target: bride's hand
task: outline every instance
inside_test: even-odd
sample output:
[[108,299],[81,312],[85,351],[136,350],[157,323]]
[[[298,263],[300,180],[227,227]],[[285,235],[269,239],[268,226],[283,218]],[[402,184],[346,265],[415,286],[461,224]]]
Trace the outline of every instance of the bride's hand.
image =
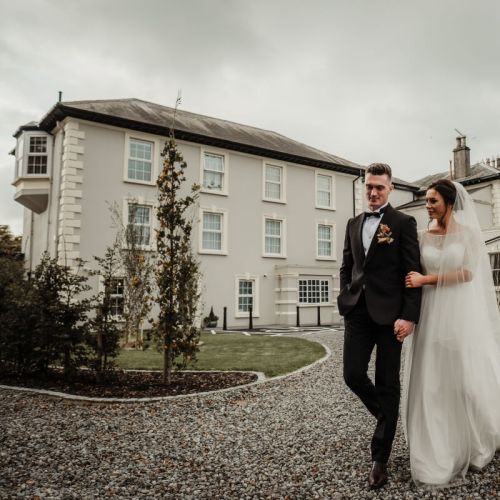
[[421,287],[425,284],[424,281],[424,275],[414,271],[410,271],[406,276],[405,280],[405,284],[406,288],[417,288]]

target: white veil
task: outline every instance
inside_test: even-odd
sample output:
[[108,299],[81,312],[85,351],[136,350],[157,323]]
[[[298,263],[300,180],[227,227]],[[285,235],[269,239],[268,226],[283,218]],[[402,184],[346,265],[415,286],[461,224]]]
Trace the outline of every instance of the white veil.
[[[435,478],[435,484],[463,476],[469,466],[484,467],[500,447],[500,319],[490,265],[473,201],[462,185],[454,182],[457,194],[446,235],[431,234],[426,231],[419,236],[425,274],[438,274],[438,284],[425,287],[420,320],[414,335],[409,336],[406,348],[402,414],[413,468],[421,467],[421,476]],[[425,464],[424,456],[430,452],[436,459],[436,463]],[[414,447],[418,450],[412,454]]]

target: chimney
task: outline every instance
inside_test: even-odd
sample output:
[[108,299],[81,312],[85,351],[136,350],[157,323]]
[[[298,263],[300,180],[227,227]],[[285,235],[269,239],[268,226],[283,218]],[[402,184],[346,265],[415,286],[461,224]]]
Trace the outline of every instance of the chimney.
[[466,146],[466,136],[460,136],[456,138],[457,142],[456,148],[453,150],[454,158],[454,170],[453,175],[454,179],[460,179],[471,175],[470,156],[470,148]]

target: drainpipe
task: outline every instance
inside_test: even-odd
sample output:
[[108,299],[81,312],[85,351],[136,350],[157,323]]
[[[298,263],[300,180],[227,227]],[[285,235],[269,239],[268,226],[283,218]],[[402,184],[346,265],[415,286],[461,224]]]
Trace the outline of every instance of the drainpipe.
[[353,203],[353,214],[354,218],[356,216],[356,212],[355,189],[355,184],[357,181],[358,180],[363,177],[364,171],[360,169],[358,177],[355,178],[352,182]]
[[[51,152],[52,156],[51,161],[50,172],[48,203],[48,220],[47,225],[46,246],[46,252],[49,252],[50,240],[50,228],[52,221],[51,216],[52,192],[53,188],[54,168],[55,134],[51,134],[52,138],[52,147]],[[56,217],[58,215],[56,212]]]
[[34,219],[34,213],[35,212],[31,211],[30,226],[29,247],[29,275],[30,279],[31,279],[33,267],[33,249]]

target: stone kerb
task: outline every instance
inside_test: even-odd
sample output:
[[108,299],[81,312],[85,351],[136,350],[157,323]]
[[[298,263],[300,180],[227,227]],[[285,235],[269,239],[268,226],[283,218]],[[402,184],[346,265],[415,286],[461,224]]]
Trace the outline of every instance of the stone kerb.
[[41,389],[37,389],[0,385],[0,389],[12,390],[43,395],[63,399],[69,402],[98,403],[104,404],[119,403],[146,403],[202,397],[223,393],[247,389],[254,386],[281,381],[290,377],[298,375],[324,362],[330,358],[332,353],[329,347],[322,342],[314,340],[325,348],[325,355],[321,358],[308,365],[302,367],[292,372],[282,375],[268,378],[263,373],[248,371],[245,373],[253,373],[257,375],[257,380],[251,383],[215,390],[189,394],[183,394],[171,396],[165,396],[142,398],[105,398],[81,396]]

